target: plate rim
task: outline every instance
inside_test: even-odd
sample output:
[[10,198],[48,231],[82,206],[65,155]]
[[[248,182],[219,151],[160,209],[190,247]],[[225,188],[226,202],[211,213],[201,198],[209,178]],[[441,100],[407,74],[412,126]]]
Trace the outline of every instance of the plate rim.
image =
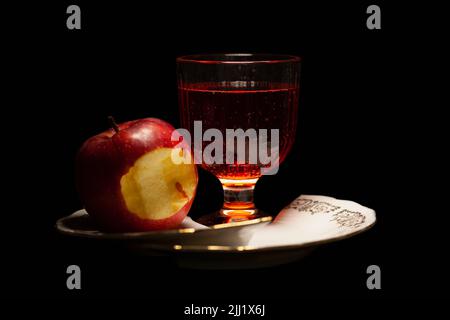
[[277,251],[284,251],[297,250],[322,245],[347,239],[358,235],[371,229],[376,223],[376,216],[374,216],[374,220],[369,224],[362,228],[343,235],[330,238],[301,243],[301,244],[280,245],[272,246],[219,246],[211,245],[213,246],[203,245],[175,245],[151,244],[145,247],[149,249],[162,252],[181,253],[223,253],[230,254],[239,253],[255,253]]
[[[256,246],[206,245],[189,245],[150,243],[145,245],[146,249],[158,252],[181,254],[188,253],[229,254],[256,253],[262,252],[281,251],[298,250],[344,240],[358,235],[371,229],[376,224],[377,220],[375,211],[369,214],[374,219],[369,223],[361,228],[342,235],[324,239],[310,241],[298,244],[267,246]],[[81,209],[68,216],[58,219],[55,226],[58,231],[63,234],[79,238],[105,240],[145,240],[157,235],[179,234],[188,233],[192,234],[239,226],[252,225],[259,223],[272,221],[274,217],[268,216],[262,217],[257,219],[218,225],[206,229],[183,228],[160,231],[137,232],[125,233],[105,233],[98,230],[98,234],[93,234],[88,231],[84,232],[70,229],[62,225],[64,221],[71,218],[75,215],[88,215],[87,210]]]
[[68,220],[76,217],[89,216],[89,213],[84,209],[79,209],[71,214],[58,219],[55,224],[55,227],[59,233],[70,236],[75,237],[91,239],[106,240],[142,240],[160,235],[166,235],[203,233],[203,232],[251,225],[255,225],[261,223],[273,221],[273,216],[266,216],[250,220],[226,223],[214,225],[204,229],[184,228],[138,232],[111,233],[100,231],[83,231],[71,229],[64,226],[64,222]]

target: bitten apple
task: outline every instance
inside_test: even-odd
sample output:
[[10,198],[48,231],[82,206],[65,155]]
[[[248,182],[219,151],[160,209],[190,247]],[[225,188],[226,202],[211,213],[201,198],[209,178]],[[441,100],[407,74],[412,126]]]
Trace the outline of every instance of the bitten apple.
[[76,165],[77,187],[86,210],[97,222],[102,229],[112,232],[124,232],[158,230],[176,228],[182,221],[188,213],[195,195],[198,179],[197,170],[193,161],[173,161],[173,155],[190,160],[191,153],[181,149],[178,141],[171,141],[171,135],[175,129],[168,123],[154,118],[149,118],[132,121],[117,125],[111,117],[112,128],[87,140],[82,146],[77,156]]

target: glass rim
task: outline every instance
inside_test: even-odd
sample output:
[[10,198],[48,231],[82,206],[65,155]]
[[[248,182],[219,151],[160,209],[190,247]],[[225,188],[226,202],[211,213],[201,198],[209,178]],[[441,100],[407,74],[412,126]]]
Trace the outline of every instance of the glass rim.
[[[286,54],[248,53],[208,53],[206,54],[194,54],[181,56],[176,58],[176,63],[188,63],[211,64],[264,64],[291,63],[301,62],[301,57],[293,55]],[[232,58],[236,58],[239,60],[233,60]],[[248,59],[249,57],[254,59]],[[229,60],[225,59],[229,57]]]

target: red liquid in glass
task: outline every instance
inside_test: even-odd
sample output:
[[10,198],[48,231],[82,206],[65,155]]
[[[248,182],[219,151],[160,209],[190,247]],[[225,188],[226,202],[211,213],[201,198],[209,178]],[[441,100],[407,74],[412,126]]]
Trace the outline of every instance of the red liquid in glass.
[[[225,140],[225,129],[236,129],[240,128],[244,130],[251,128],[255,129],[258,134],[258,129],[268,129],[268,141],[270,141],[270,129],[279,129],[279,164],[283,161],[292,146],[295,136],[297,116],[298,94],[298,89],[288,84],[280,84],[237,81],[233,82],[185,84],[179,88],[179,96],[182,119],[182,126],[190,131],[193,138],[194,130],[194,121],[202,121],[203,132],[210,128],[220,129]],[[232,164],[226,164],[225,159],[226,152],[224,143],[223,156],[224,154],[223,164],[203,164],[201,166],[221,179],[253,179],[261,176],[261,164],[240,164],[236,162]],[[203,141],[203,149],[211,142]]]

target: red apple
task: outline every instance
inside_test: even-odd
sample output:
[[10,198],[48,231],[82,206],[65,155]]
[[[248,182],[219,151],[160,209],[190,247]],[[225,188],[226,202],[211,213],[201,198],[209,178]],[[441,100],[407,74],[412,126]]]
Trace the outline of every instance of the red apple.
[[184,152],[177,148],[178,141],[171,141],[171,135],[175,129],[168,123],[154,118],[148,118],[128,122],[118,125],[112,120],[112,128],[87,140],[82,146],[77,156],[77,187],[86,210],[94,219],[102,229],[112,232],[144,231],[176,228],[182,221],[188,213],[194,198],[198,180],[197,170],[194,162],[177,164],[172,159],[172,150],[181,157],[190,157],[190,152]]

